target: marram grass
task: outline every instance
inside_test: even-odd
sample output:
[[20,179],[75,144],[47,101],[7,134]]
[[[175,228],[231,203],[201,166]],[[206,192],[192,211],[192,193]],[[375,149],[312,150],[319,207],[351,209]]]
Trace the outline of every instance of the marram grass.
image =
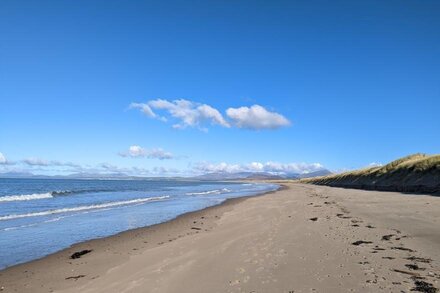
[[337,174],[301,180],[301,182],[308,183],[341,187],[367,189],[393,191],[440,194],[440,155],[428,155],[418,153],[401,158],[379,167],[374,167]]

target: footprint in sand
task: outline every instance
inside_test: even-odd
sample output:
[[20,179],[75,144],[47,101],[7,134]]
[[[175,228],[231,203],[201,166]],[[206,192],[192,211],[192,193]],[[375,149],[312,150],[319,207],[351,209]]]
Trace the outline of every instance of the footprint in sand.
[[237,268],[236,270],[240,273],[242,274],[246,272],[247,271],[243,268]]

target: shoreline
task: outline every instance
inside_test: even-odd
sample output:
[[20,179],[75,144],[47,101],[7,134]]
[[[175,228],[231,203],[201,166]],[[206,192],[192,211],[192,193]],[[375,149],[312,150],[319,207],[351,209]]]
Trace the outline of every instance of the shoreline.
[[[16,267],[31,265],[31,263],[36,262],[44,261],[45,258],[57,257],[57,255],[63,255],[76,252],[81,250],[81,247],[89,246],[96,243],[99,245],[99,241],[111,241],[112,238],[118,238],[123,237],[126,235],[141,233],[148,233],[150,230],[159,229],[163,226],[175,221],[181,221],[190,218],[196,217],[200,214],[208,213],[210,209],[215,209],[221,206],[225,207],[245,200],[249,198],[258,197],[273,193],[288,188],[287,186],[280,184],[276,184],[280,186],[275,190],[264,192],[258,194],[234,198],[230,198],[220,203],[197,210],[186,212],[166,221],[152,225],[135,228],[119,232],[115,234],[107,236],[85,240],[85,241],[78,242],[60,250],[26,262],[20,263],[0,269],[0,276],[6,271],[12,269],[17,269]],[[247,181],[241,181],[239,182],[250,183]],[[252,182],[256,184],[260,182]]]
[[[151,226],[133,229],[110,236],[82,242],[40,259],[6,268],[0,272],[0,286],[4,292],[190,292],[289,292],[309,292],[313,289],[318,292],[338,292],[351,290],[365,292],[408,291],[416,286],[414,275],[420,280],[438,288],[440,280],[440,232],[437,227],[440,216],[439,198],[425,196],[383,192],[351,190],[277,181],[271,181],[281,186],[278,190],[246,197],[229,199],[220,204],[180,215],[172,220]],[[93,250],[77,259],[70,259],[71,254],[84,250]],[[407,264],[417,265],[419,269],[408,269]]]

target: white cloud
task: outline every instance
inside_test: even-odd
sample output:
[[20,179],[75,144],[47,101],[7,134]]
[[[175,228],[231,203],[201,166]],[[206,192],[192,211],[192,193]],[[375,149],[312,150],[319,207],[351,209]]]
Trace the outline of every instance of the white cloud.
[[98,166],[106,170],[111,171],[118,171],[118,172],[122,170],[118,166],[108,163],[102,163]]
[[204,173],[226,173],[249,172],[264,172],[276,174],[304,174],[324,169],[324,166],[319,163],[287,163],[268,162],[264,163],[258,162],[252,162],[248,164],[229,164],[224,162],[216,164],[205,162],[200,162],[193,167],[194,171]]
[[149,158],[153,158],[162,160],[167,159],[173,159],[174,157],[174,155],[172,153],[164,151],[163,149],[159,148],[155,149],[153,149],[148,152],[148,156]]
[[96,165],[95,167],[83,167],[79,173],[97,174],[104,175],[114,174],[118,174],[122,176],[126,175],[131,176],[166,176],[171,175],[176,176],[174,175],[184,174],[180,170],[172,168],[160,167],[154,167],[150,169],[135,166],[131,167],[124,167],[118,166],[107,162]]
[[146,156],[146,150],[143,148],[137,145],[132,145],[134,146],[130,146],[128,151],[127,155],[133,157],[142,157]]
[[152,110],[148,104],[142,103],[132,103],[129,105],[129,109],[138,109],[147,116],[151,118],[156,118],[157,116]]
[[40,158],[36,158],[32,157],[33,158],[29,158],[22,160],[22,164],[23,163],[30,166],[37,166],[41,167],[54,166],[60,166],[76,168],[80,168],[81,166],[77,164],[75,164],[71,162],[65,162],[54,160],[49,161]]
[[250,107],[229,108],[225,111],[229,121],[224,118],[220,111],[209,105],[182,99],[171,101],[161,99],[157,99],[142,103],[131,103],[129,107],[139,109],[150,118],[155,118],[167,122],[167,117],[158,115],[155,111],[160,111],[177,122],[171,126],[176,129],[183,129],[189,127],[193,127],[206,131],[205,124],[217,125],[228,128],[234,126],[238,128],[242,128],[255,130],[268,129],[274,129],[291,125],[289,120],[279,113],[269,111],[262,106],[258,105],[254,105]]
[[0,164],[7,164],[7,160],[5,156],[0,152]]
[[163,160],[167,159],[171,159],[175,158],[173,154],[170,152],[164,151],[163,149],[159,148],[148,150],[137,145],[133,145],[129,147],[128,151],[124,152],[120,152],[119,155],[123,157],[132,157],[134,158],[139,157],[147,157],[147,158]]
[[195,164],[196,165],[192,168],[196,171],[203,173],[234,173],[243,171],[241,166],[237,164],[228,164],[224,162],[216,164],[205,162],[202,162]]
[[234,125],[239,128],[244,128],[256,130],[263,129],[274,129],[291,125],[290,121],[282,115],[275,112],[271,112],[267,110],[263,107],[259,105],[254,105],[250,107],[229,108],[226,112],[228,117],[233,120]]
[[[8,161],[4,155],[0,151],[0,174],[11,172],[45,175],[66,175],[74,173],[76,174],[107,175],[112,175],[147,176],[174,176],[187,174],[187,170],[180,170],[172,168],[162,167],[153,167],[150,169],[134,166],[130,167],[124,167],[112,164],[113,163],[101,163],[94,165],[82,165],[69,162],[53,160],[47,160],[35,157],[31,157],[14,162]],[[154,149],[148,150],[134,147],[136,148],[131,148],[132,153],[144,155],[152,158],[165,159],[175,158],[172,154],[161,149]],[[18,165],[12,168],[8,165]]]
[[49,161],[44,160],[39,158],[26,158],[28,159],[24,159],[23,162],[24,163],[28,165],[35,166],[50,166]]
[[148,102],[147,105],[153,109],[162,110],[166,111],[170,116],[180,121],[172,126],[174,127],[172,128],[181,129],[188,127],[197,127],[202,129],[203,123],[208,123],[218,125],[225,127],[229,127],[229,123],[226,121],[218,110],[206,104],[201,104],[186,100],[183,99],[171,101],[161,99],[157,99]]
[[220,112],[216,109],[208,105],[204,104],[203,104],[199,106],[198,105],[197,110],[202,118],[208,120],[209,120],[216,124],[226,127],[230,127],[229,123],[225,121],[223,117]]
[[267,172],[293,173],[305,174],[308,173],[318,171],[324,169],[323,165],[319,163],[288,163],[286,164],[274,162],[267,162],[264,167]]
[[367,167],[380,167],[384,165],[381,163],[375,162],[370,163]]
[[174,168],[160,167],[154,167],[153,169],[152,167],[151,173],[157,175],[167,175],[172,174],[174,175],[183,173],[179,170]]

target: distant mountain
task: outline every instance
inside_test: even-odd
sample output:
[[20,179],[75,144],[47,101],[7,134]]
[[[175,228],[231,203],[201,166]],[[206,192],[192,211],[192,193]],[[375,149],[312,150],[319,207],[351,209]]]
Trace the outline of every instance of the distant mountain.
[[440,155],[414,154],[394,161],[386,165],[347,172],[340,174],[331,175],[309,179],[303,179],[302,182],[323,185],[352,188],[391,191],[426,193],[435,194],[440,194]]
[[310,178],[322,176],[326,176],[332,174],[332,172],[326,169],[325,169],[317,171],[308,173],[307,173],[299,175],[299,178]]
[[214,173],[209,173],[193,177],[194,179],[203,180],[230,180],[245,179],[254,173],[248,172],[231,173],[225,172],[212,172]]
[[85,179],[97,179],[112,178],[110,179],[119,178],[125,178],[132,177],[124,173],[109,173],[105,174],[99,173],[74,173],[72,174],[60,177],[66,178]]
[[271,180],[294,179],[308,178],[330,174],[330,171],[324,169],[318,171],[302,174],[293,173],[275,174],[267,172],[239,172],[235,173],[221,172],[209,173],[192,177],[155,177],[131,176],[124,173],[109,173],[105,174],[99,173],[75,173],[67,175],[55,175],[51,176],[47,175],[36,175],[29,172],[14,172],[0,173],[0,178],[23,178],[46,179],[78,179],[121,180],[149,180],[153,179],[158,180],[158,179],[165,180],[208,180],[212,181],[221,180]]
[[148,179],[151,177],[144,177],[130,176],[126,174],[122,173],[101,174],[99,173],[77,173],[66,175],[39,175],[33,174],[29,172],[8,172],[4,173],[0,173],[0,178],[6,178],[29,179],[103,179],[101,180],[108,179],[117,179],[124,180],[122,179],[128,180],[133,179]]
[[249,174],[246,178],[246,179],[251,180],[276,180],[285,179],[285,177],[268,173],[263,173],[257,172],[259,173],[255,173]]
[[34,176],[36,176],[29,172],[6,172],[4,173],[0,173],[0,178],[29,178]]
[[223,172],[209,173],[201,175],[194,177],[195,179],[204,180],[241,180],[245,179],[250,180],[271,180],[294,179],[307,178],[326,175],[332,173],[324,168],[323,170],[321,170],[305,174],[290,173],[284,174],[274,174],[266,172],[243,172],[231,173]]

